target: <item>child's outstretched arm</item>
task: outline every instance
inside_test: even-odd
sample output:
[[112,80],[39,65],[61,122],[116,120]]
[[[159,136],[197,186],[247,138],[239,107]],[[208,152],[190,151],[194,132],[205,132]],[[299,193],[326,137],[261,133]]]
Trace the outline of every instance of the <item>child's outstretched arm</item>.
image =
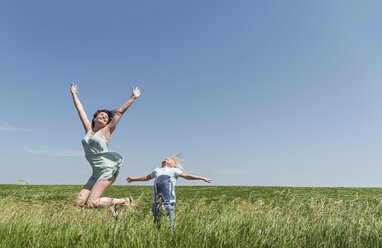
[[202,180],[208,183],[211,183],[212,181],[213,180],[208,178],[202,177],[201,177],[189,174],[182,172],[184,173],[180,174],[180,177],[182,177],[188,180]]
[[152,179],[152,178],[154,178],[149,175],[145,175],[147,176],[135,177],[127,177],[126,179],[129,183],[137,181],[148,181]]

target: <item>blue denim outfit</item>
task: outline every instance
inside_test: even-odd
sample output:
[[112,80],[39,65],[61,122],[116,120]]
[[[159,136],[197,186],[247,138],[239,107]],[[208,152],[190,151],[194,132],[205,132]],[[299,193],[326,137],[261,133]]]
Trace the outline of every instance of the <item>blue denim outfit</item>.
[[163,212],[166,212],[168,217],[169,217],[170,225],[174,230],[175,228],[175,203],[170,203],[154,202],[152,206],[152,210],[154,217],[154,223],[158,225],[160,224],[161,217],[166,213]]
[[163,215],[168,215],[170,222],[170,226],[175,230],[175,203],[176,199],[175,194],[175,183],[182,171],[176,168],[157,168],[149,175],[155,178],[154,186],[152,211],[154,216],[154,223],[160,226],[160,220]]

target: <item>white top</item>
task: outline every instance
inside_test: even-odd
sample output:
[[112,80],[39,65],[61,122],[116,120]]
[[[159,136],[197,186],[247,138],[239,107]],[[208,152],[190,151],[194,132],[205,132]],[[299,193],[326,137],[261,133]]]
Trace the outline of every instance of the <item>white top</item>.
[[154,186],[153,201],[155,201],[155,195],[159,193],[161,193],[164,198],[164,201],[172,203],[176,201],[175,192],[175,187],[176,181],[181,174],[184,172],[177,168],[157,168],[149,175],[154,178],[155,178]]

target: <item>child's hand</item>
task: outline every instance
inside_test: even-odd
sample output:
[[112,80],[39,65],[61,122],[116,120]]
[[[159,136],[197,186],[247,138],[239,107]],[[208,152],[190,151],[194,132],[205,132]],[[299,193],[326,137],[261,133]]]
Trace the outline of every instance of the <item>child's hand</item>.
[[128,183],[134,182],[135,180],[134,179],[136,178],[132,177],[127,177],[126,179]]
[[207,178],[203,178],[204,181],[208,183],[210,183],[214,180]]

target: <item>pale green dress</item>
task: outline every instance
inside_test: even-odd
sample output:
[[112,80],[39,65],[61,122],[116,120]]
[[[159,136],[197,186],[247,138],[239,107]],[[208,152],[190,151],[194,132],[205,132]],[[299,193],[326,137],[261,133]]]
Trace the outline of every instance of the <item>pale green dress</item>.
[[113,176],[117,177],[120,167],[122,166],[123,158],[119,153],[113,152],[108,152],[108,142],[101,134],[100,130],[98,131],[90,138],[92,131],[93,130],[89,130],[86,135],[82,140],[86,158],[92,167],[93,171],[92,175],[89,179],[87,183],[93,186],[97,181],[106,180]]

